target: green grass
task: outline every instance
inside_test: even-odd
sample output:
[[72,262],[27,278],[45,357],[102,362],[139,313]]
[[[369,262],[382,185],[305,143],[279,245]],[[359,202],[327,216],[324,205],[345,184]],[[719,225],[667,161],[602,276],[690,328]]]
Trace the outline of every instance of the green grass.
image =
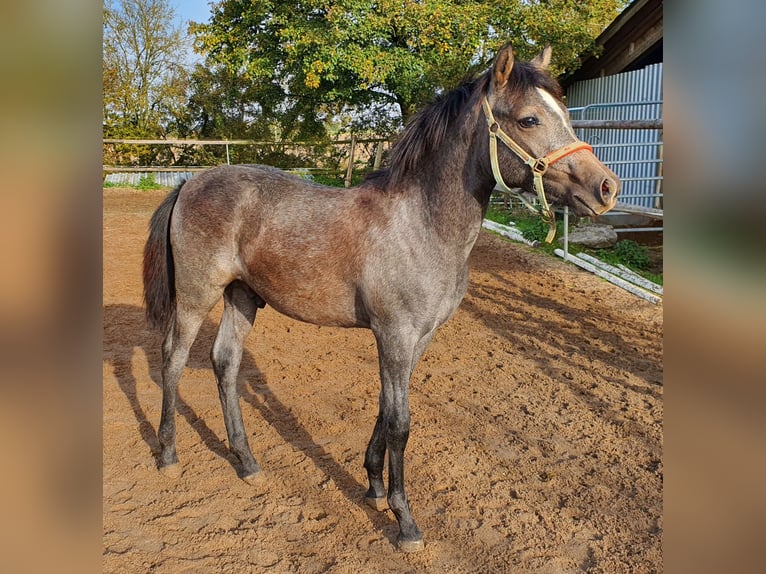
[[344,187],[344,179],[342,176],[326,174],[311,174],[311,180],[318,184],[335,187]]
[[650,262],[648,252],[646,248],[631,240],[620,240],[611,249],[607,250],[606,249],[598,250],[596,256],[608,263],[616,264],[620,263],[635,269],[645,270],[648,269]]
[[141,178],[140,178],[138,183],[135,187],[141,190],[149,190],[162,189],[162,186],[156,183],[153,174],[150,174]]
[[584,251],[605,262],[614,266],[621,264],[627,267],[643,277],[661,285],[663,284],[663,275],[650,272],[650,260],[647,248],[631,240],[620,240],[610,249],[600,249],[596,250],[588,249]]
[[[514,225],[521,233],[524,238],[530,241],[537,241],[539,244],[536,248],[553,255],[553,251],[558,247],[555,238],[552,244],[545,243],[545,239],[548,233],[548,224],[540,217],[534,214],[523,207],[511,210],[491,204],[488,209],[485,217],[493,221],[506,225]],[[558,217],[556,223],[557,229],[556,238],[561,237],[563,233],[563,221]]]
[[[557,240],[564,234],[563,222],[561,217],[557,217],[557,234],[552,244],[548,244],[544,241],[548,231],[548,224],[541,218],[522,207],[510,210],[496,205],[490,205],[486,214],[487,219],[506,225],[514,224],[526,239],[540,242],[535,249],[554,255],[554,250],[561,247]],[[660,285],[664,284],[662,273],[652,273],[650,269],[651,263],[647,248],[631,240],[620,240],[611,249],[588,249],[576,244],[569,243],[569,252],[573,254],[584,252],[614,266],[621,264],[629,268],[638,274]],[[576,218],[570,217],[570,232],[575,223]]]
[[501,207],[499,207],[493,204],[490,204],[485,215],[486,220],[487,219],[504,225],[508,225],[511,220],[511,212]]
[[103,188],[128,188],[142,190],[149,190],[170,189],[157,183],[156,184],[153,173],[140,178],[138,184],[103,182],[102,185]]

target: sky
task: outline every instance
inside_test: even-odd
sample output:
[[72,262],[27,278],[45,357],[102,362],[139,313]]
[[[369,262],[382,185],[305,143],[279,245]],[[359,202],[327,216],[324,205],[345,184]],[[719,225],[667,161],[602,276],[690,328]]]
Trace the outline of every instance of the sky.
[[[208,21],[210,17],[210,0],[170,0],[170,4],[174,7],[176,14],[176,21],[180,24],[183,31],[186,32],[188,26],[188,22],[191,21],[202,23]],[[187,63],[192,64],[203,61],[203,57],[197,54],[196,55],[190,47],[187,59]]]
[[186,27],[187,22],[190,20],[197,22],[208,22],[210,14],[210,8],[209,4],[211,0],[171,0],[171,4],[175,9],[177,19]]

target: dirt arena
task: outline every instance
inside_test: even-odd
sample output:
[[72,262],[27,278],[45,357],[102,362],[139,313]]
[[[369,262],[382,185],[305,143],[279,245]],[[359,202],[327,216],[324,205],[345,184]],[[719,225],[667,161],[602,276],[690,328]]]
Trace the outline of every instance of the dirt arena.
[[425,550],[409,555],[396,550],[397,523],[390,511],[377,512],[362,502],[367,483],[362,458],[376,418],[379,387],[376,351],[371,331],[315,327],[290,320],[267,308],[259,312],[245,350],[239,381],[240,401],[252,451],[267,476],[256,488],[239,479],[227,441],[215,380],[208,357],[221,308],[216,307],[202,329],[181,382],[177,426],[182,477],[172,480],[156,471],[157,427],[160,418],[159,335],[146,329],[142,304],[141,259],[149,219],[165,193],[104,189],[103,531],[103,570],[110,573],[325,572],[354,574],[387,572],[640,573],[662,572],[663,396],[662,361],[663,310],[574,267],[483,231],[472,254],[469,292],[453,318],[438,331],[411,380],[412,429],[406,456],[406,481],[411,507],[425,538]]

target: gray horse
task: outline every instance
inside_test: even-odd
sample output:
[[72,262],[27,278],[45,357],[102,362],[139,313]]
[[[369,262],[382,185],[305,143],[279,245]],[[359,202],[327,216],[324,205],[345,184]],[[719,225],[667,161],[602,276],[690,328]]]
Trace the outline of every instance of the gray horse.
[[[175,413],[178,382],[203,319],[223,294],[224,311],[211,354],[230,446],[241,463],[241,476],[250,483],[261,470],[252,455],[243,425],[236,384],[245,339],[254,322],[257,309],[267,305],[290,317],[318,325],[369,328],[374,334],[379,355],[381,387],[378,417],[364,458],[370,484],[365,499],[376,509],[391,508],[399,523],[398,547],[407,552],[423,549],[423,537],[411,513],[404,485],[404,454],[410,430],[409,381],[416,364],[437,329],[455,312],[468,287],[468,258],[479,233],[492,190],[498,184],[538,190],[543,199],[586,215],[601,214],[614,206],[620,182],[573,133],[557,82],[545,71],[550,59],[550,47],[528,63],[515,62],[510,45],[500,50],[491,70],[443,95],[411,120],[392,150],[389,168],[375,173],[356,188],[342,189],[319,186],[266,166],[221,166],[205,171],[169,194],[153,215],[144,254],[144,293],[149,324],[162,330],[162,413],[158,434],[161,447],[158,467],[171,476],[179,474],[175,443]],[[387,492],[383,483],[385,451],[389,453]],[[497,136],[505,145],[497,149]]]

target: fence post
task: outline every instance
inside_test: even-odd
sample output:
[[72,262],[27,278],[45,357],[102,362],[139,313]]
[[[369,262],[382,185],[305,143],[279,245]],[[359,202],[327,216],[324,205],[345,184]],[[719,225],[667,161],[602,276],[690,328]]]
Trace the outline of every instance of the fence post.
[[[663,172],[664,152],[664,147],[662,142],[660,142],[657,148],[657,157],[658,161],[656,171],[656,176],[660,178],[664,176]],[[656,197],[653,203],[653,207],[659,209],[663,208],[662,196],[661,196],[663,179],[657,179],[655,187],[655,191]]]
[[356,136],[352,135],[350,144],[350,148],[349,157],[345,180],[345,187],[347,188],[351,186],[352,177],[354,160],[356,140]]
[[227,141],[225,145],[226,151],[227,165],[230,165],[229,146],[228,142]]
[[379,141],[376,147],[376,152],[373,167],[374,171],[379,169],[382,157],[383,147],[383,141]]

